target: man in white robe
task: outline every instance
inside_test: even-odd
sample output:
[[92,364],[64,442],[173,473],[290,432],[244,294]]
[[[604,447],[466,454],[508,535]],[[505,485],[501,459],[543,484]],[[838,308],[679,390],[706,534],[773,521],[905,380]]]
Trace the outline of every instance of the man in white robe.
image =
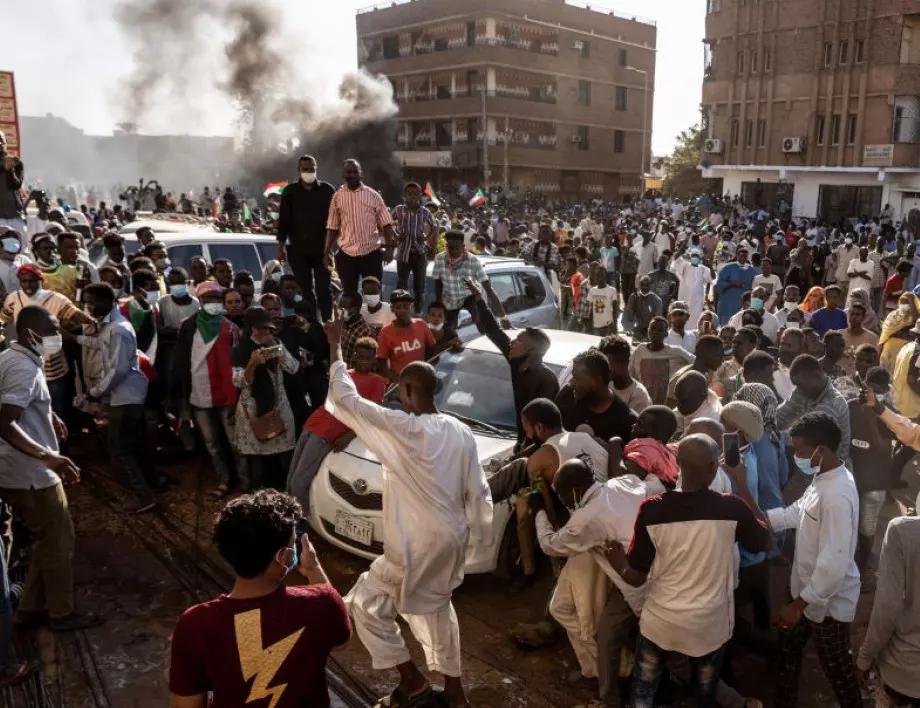
[[712,276],[710,269],[702,263],[702,254],[695,250],[691,250],[688,257],[682,254],[674,259],[671,270],[679,279],[678,300],[688,303],[689,315],[688,321],[694,326],[703,310],[704,306],[707,287],[711,284]]
[[445,675],[444,699],[451,708],[468,705],[461,684],[459,626],[450,595],[463,581],[465,554],[468,546],[492,542],[492,504],[488,484],[478,458],[476,442],[468,426],[451,416],[438,413],[434,398],[438,378],[429,363],[413,362],[401,371],[399,385],[404,412],[385,408],[360,397],[342,359],[340,343],[342,320],[337,317],[325,326],[333,359],[326,409],[352,430],[381,462],[383,475],[383,552],[360,577],[345,599],[359,637],[371,655],[375,670],[398,668],[401,679],[392,696],[381,705],[400,704],[432,692],[432,687],[411,660],[396,620],[401,615],[423,648],[429,670]]

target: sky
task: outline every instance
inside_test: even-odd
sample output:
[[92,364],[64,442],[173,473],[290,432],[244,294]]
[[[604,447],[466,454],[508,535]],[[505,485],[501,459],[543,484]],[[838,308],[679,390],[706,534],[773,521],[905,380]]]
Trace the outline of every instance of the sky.
[[[36,0],[38,11],[5,13],[0,70],[14,70],[20,113],[26,115],[56,114],[89,134],[109,135],[117,123],[124,119],[123,89],[134,62],[134,49],[111,17],[117,0]],[[705,0],[622,0],[594,5],[655,20],[658,28],[652,143],[653,155],[669,154],[679,133],[698,121],[703,66],[702,43],[705,15]],[[298,39],[291,49],[300,65],[313,67],[327,82],[356,65],[355,11],[368,5],[367,0],[340,0],[324,3],[313,0],[274,0],[281,10],[286,32]],[[188,111],[196,118],[189,125],[157,126],[161,131],[230,134],[231,105],[219,105],[220,99],[209,98],[209,111]],[[157,62],[157,55],[145,57],[145,61]]]

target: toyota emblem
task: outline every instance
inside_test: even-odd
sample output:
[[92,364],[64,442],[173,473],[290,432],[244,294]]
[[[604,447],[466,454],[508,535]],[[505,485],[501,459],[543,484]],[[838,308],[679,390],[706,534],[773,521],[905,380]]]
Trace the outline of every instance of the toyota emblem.
[[362,495],[366,494],[368,490],[368,485],[367,481],[361,478],[359,478],[354,481],[353,486],[354,489],[357,494]]

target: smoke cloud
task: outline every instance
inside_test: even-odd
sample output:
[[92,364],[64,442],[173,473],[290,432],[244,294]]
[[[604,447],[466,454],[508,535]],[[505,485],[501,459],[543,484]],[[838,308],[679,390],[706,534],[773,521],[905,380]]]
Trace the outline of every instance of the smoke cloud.
[[[401,193],[401,169],[394,157],[396,107],[389,82],[360,70],[342,75],[336,95],[326,96],[322,85],[296,68],[311,62],[303,62],[291,38],[285,36],[279,20],[282,12],[271,2],[249,0],[124,0],[116,9],[115,20],[135,48],[133,69],[125,82],[121,108],[123,122],[142,130],[165,130],[200,125],[212,111],[231,105],[241,150],[239,156],[227,155],[227,167],[220,172],[238,183],[249,182],[256,192],[266,183],[295,175],[297,155],[310,152],[319,160],[324,177],[337,184],[341,161],[356,157],[364,167],[366,181],[392,199]],[[194,185],[171,185],[177,192]],[[179,156],[163,155],[164,164]]]

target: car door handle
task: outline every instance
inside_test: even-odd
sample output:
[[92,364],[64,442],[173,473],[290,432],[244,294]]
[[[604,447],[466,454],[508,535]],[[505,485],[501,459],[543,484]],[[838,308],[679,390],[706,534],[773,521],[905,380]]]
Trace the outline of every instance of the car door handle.
[[530,320],[526,317],[521,317],[520,319],[519,317],[519,322],[524,323],[530,322],[528,321]]

